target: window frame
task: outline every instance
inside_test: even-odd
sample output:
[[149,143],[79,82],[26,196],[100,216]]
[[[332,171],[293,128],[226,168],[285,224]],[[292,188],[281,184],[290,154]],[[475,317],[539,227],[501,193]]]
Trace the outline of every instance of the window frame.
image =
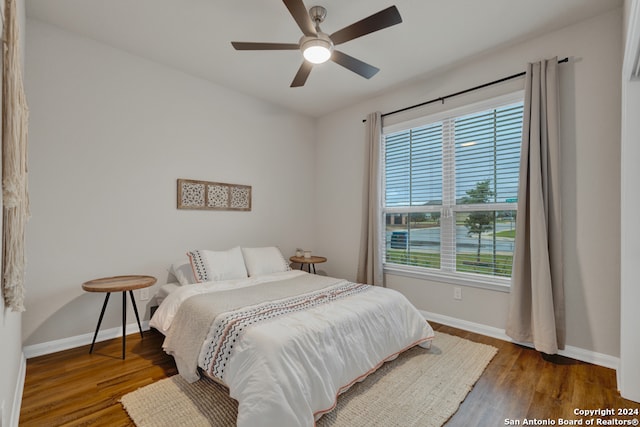
[[[401,214],[439,212],[441,216],[450,215],[455,219],[456,213],[461,212],[484,211],[518,211],[517,203],[455,204],[455,188],[451,189],[449,193],[453,198],[453,204],[447,204],[444,199],[442,205],[428,206],[408,206],[386,207],[386,175],[385,159],[386,149],[385,144],[387,135],[424,126],[449,119],[453,119],[486,110],[495,109],[519,102],[524,102],[524,90],[518,90],[506,94],[461,106],[436,112],[419,117],[395,123],[388,126],[383,125],[380,147],[380,174],[381,178],[379,216],[378,214],[381,248],[379,252],[384,273],[458,285],[469,286],[506,292],[510,292],[511,278],[474,273],[451,271],[402,264],[390,263],[386,262],[386,214]],[[447,172],[453,175],[453,186],[455,186],[455,165],[453,171],[446,172],[443,159],[443,182]],[[443,184],[443,199],[445,198],[444,183]],[[443,139],[443,153],[445,150],[445,143]],[[442,252],[439,257],[442,261]]]

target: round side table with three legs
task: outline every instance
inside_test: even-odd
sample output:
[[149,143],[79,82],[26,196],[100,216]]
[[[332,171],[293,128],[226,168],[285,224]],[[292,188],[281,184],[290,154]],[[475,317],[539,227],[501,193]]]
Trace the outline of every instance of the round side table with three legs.
[[92,353],[105,311],[111,292],[122,292],[122,353],[122,359],[125,359],[126,337],[126,309],[127,291],[129,293],[136,317],[140,332],[141,337],[143,337],[142,329],[134,296],[133,290],[145,288],[151,286],[156,283],[156,278],[151,276],[137,275],[127,275],[125,276],[118,276],[95,279],[82,284],[83,291],[92,292],[101,292],[106,294],[95,332],[93,338],[89,353]]
[[304,265],[307,264],[307,269],[310,274],[313,267],[313,272],[315,275],[316,271],[315,264],[323,263],[327,261],[327,257],[317,256],[312,256],[308,257],[300,256],[290,256],[290,262],[295,263],[300,263],[300,270],[304,270]]

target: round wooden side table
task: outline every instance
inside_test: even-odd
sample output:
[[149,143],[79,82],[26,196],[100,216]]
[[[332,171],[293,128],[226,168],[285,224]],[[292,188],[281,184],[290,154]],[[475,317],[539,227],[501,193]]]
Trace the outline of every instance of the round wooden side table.
[[129,292],[139,328],[141,337],[143,338],[143,334],[135,300],[133,290],[145,288],[151,286],[156,283],[157,279],[155,277],[142,275],[127,275],[123,276],[118,276],[95,279],[82,284],[83,291],[92,292],[107,292],[105,298],[93,338],[89,353],[92,353],[105,311],[111,292],[122,292],[123,297],[122,302],[122,359],[125,359],[126,337],[126,308],[127,292]]
[[304,265],[307,264],[308,272],[311,273],[312,266],[314,274],[316,274],[315,264],[323,263],[327,261],[327,257],[317,256],[313,256],[306,258],[303,256],[290,256],[290,262],[296,263],[300,263],[300,270],[304,270]]

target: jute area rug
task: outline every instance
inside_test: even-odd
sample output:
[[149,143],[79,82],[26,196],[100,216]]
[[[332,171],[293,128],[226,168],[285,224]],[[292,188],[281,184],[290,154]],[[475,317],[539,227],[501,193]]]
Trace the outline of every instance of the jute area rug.
[[[411,426],[420,427],[441,426],[453,415],[497,351],[496,348],[442,333],[437,333],[430,350],[415,347],[405,352],[393,361],[386,363],[378,370],[340,396],[334,410],[320,418],[316,425],[320,427],[370,427]],[[205,377],[190,385],[177,375],[141,388],[122,397],[121,403],[137,427],[213,426],[222,427],[236,426],[237,402],[229,397],[225,388]]]

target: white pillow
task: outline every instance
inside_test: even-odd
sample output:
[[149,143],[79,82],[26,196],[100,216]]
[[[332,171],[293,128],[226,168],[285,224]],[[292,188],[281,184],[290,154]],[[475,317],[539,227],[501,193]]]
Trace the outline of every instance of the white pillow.
[[170,268],[170,273],[177,279],[178,283],[182,286],[197,283],[197,282],[193,273],[193,269],[189,260],[190,259],[185,259],[173,263]]
[[220,251],[198,250],[187,252],[193,271],[195,278],[198,283],[210,281],[220,281],[247,278],[247,272],[240,246],[226,251]]
[[249,248],[243,248],[242,249],[244,260],[249,276],[255,276],[259,275],[287,271],[291,270],[289,264],[285,259],[280,251],[277,247]]

